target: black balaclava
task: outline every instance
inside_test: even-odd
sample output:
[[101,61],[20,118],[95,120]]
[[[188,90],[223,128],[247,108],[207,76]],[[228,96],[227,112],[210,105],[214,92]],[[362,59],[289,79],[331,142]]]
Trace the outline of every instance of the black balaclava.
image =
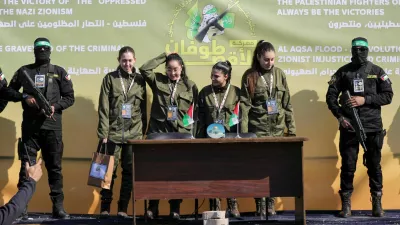
[[358,65],[363,65],[369,60],[367,60],[369,48],[368,50],[368,42],[366,38],[361,37],[357,37],[352,40],[352,46],[351,53],[352,51],[352,56],[351,60],[353,64]]
[[34,46],[35,62],[36,65],[41,65],[46,64],[50,62],[51,46],[50,42],[47,38],[39,37],[41,38],[37,38],[34,42]]

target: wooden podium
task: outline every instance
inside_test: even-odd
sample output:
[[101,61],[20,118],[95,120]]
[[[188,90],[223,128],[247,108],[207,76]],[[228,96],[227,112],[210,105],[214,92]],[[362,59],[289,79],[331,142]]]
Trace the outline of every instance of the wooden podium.
[[[263,138],[183,139],[157,140],[129,140],[128,143],[133,145],[133,182],[132,199],[134,203],[136,199],[145,200],[153,199],[206,198],[227,198],[232,197],[241,198],[246,197],[250,198],[257,197],[295,197],[295,216],[296,224],[305,224],[305,215],[303,191],[303,142],[309,139],[302,137],[282,137],[278,138],[269,137]],[[134,204],[133,205],[133,223],[136,224]]]

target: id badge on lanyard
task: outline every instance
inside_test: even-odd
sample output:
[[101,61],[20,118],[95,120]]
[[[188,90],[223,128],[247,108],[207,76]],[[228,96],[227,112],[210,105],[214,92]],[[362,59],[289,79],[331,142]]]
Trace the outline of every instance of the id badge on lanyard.
[[278,112],[277,103],[276,105],[276,100],[274,99],[270,99],[266,101],[268,115],[270,115],[277,114]]
[[355,93],[359,93],[364,92],[364,80],[362,79],[354,79],[353,81],[354,91]]
[[167,120],[169,121],[173,121],[177,120],[177,107],[175,106],[169,106],[168,109],[167,116]]
[[262,75],[261,77],[264,83],[267,88],[269,87],[269,94],[268,100],[266,100],[266,102],[267,114],[270,115],[276,114],[278,113],[278,109],[276,101],[273,97],[272,95],[273,85],[273,74],[271,74],[270,79],[270,84],[268,87],[268,85],[264,77]]
[[[122,105],[122,112],[121,110],[122,118],[123,118],[127,119],[132,117],[132,104],[124,103]],[[122,72],[118,71],[121,84],[123,91],[125,101],[125,103],[128,98],[128,94],[134,83],[135,78],[136,74],[133,78],[130,85],[126,91],[125,86],[122,78],[121,73]]]
[[219,110],[216,106],[215,108],[215,118],[214,123],[216,124],[220,124],[224,125],[225,110],[221,109]]
[[226,90],[223,98],[221,104],[219,104],[217,97],[214,91],[213,87],[212,86],[212,91],[215,103],[216,117],[215,121],[213,121],[217,124],[224,124],[224,120],[221,115],[224,115],[223,112],[222,108],[224,107],[227,97],[229,93],[230,88],[230,84],[229,84]]
[[122,117],[125,118],[131,118],[132,116],[132,112],[131,114],[132,108],[132,104],[122,104]]
[[174,98],[177,88],[179,80],[180,79],[178,79],[175,84],[174,88],[172,89],[170,85],[171,97],[171,104],[172,105],[168,106],[167,116],[167,120],[170,121],[176,121],[178,118],[178,110],[176,105],[174,105]]
[[35,87],[40,88],[45,88],[45,75],[40,74],[36,74],[38,75],[35,75]]

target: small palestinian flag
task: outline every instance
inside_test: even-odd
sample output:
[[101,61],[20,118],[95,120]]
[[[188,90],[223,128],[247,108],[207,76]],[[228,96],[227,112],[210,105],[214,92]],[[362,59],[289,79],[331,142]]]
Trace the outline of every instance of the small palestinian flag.
[[230,127],[239,123],[239,106],[240,102],[238,102],[235,107],[233,112],[229,120],[229,125]]
[[383,81],[389,83],[387,84],[392,84],[392,82],[390,80],[388,75],[387,74],[383,74],[385,75],[382,75],[380,79]]
[[192,104],[189,108],[186,114],[184,115],[183,120],[183,124],[185,127],[190,125],[190,124],[194,123],[193,116],[193,111],[194,105],[192,102]]

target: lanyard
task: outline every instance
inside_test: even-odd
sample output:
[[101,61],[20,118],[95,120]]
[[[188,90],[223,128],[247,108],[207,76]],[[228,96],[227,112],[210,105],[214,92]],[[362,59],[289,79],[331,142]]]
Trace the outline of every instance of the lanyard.
[[221,103],[221,105],[219,105],[218,100],[214,91],[213,87],[211,87],[213,94],[214,99],[215,101],[215,105],[218,111],[216,112],[218,112],[217,116],[217,118],[220,113],[222,109],[225,104],[226,99],[228,95],[230,87],[230,84],[229,84],[227,89],[224,95],[223,99]]
[[[273,81],[273,73],[271,73],[270,79],[269,92],[270,93],[268,93],[271,98],[272,93]],[[262,78],[263,82],[268,89],[268,85],[264,77],[260,74],[261,78]]]
[[172,85],[170,82],[169,87],[169,88],[172,93],[171,94],[171,102],[172,106],[174,102],[174,97],[177,89],[178,83],[180,79],[177,79],[175,85],[173,89],[172,89],[171,85]]
[[[124,96],[126,99],[127,101],[128,97],[125,87],[121,74],[120,70],[118,70],[118,72],[121,83],[124,95]],[[130,85],[128,89],[128,93],[129,92],[134,83],[135,78],[136,74],[135,74]]]

